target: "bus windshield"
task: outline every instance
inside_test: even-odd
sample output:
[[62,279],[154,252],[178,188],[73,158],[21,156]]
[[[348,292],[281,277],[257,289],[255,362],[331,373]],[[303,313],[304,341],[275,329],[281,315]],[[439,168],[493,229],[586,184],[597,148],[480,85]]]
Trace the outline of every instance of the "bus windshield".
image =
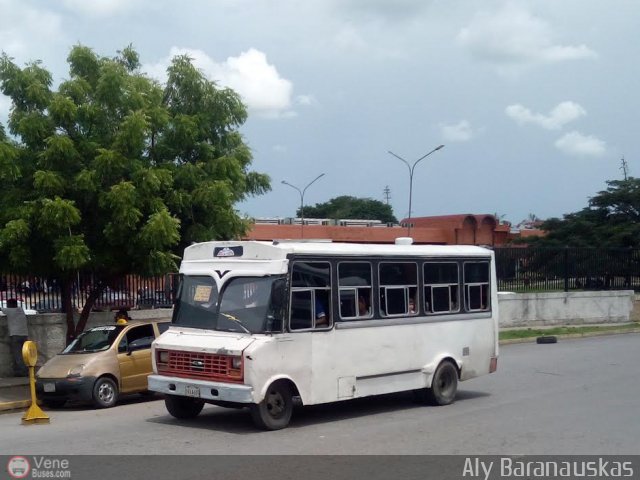
[[173,323],[182,326],[224,331],[234,331],[248,333],[262,333],[282,330],[282,325],[284,298],[284,276],[250,277],[240,277],[232,278],[219,293],[216,284],[210,276],[183,276],[173,316]]

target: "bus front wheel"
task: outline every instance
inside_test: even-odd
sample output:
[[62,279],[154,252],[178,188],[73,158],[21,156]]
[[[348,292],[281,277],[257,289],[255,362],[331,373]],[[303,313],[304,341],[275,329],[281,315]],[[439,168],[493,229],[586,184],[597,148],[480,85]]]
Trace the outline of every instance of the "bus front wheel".
[[452,404],[457,393],[458,373],[456,366],[451,361],[443,361],[437,368],[434,374],[431,387],[415,391],[415,395],[418,400],[434,405],[440,406]]
[[174,417],[180,419],[186,419],[195,418],[202,410],[204,406],[204,401],[194,398],[185,397],[167,394],[165,397],[165,405],[168,412]]
[[268,388],[264,398],[259,404],[254,404],[250,405],[250,409],[253,421],[257,427],[267,430],[276,430],[284,428],[288,425],[292,415],[293,409],[293,402],[291,389],[288,384],[280,381],[272,383]]

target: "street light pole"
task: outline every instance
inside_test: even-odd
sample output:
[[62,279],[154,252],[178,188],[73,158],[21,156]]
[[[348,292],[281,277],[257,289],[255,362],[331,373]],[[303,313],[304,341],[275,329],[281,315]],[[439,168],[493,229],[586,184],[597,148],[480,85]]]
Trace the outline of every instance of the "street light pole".
[[409,200],[408,223],[408,229],[407,236],[411,236],[411,226],[412,204],[412,189],[414,169],[419,162],[433,153],[445,147],[444,145],[440,145],[421,157],[417,160],[411,165],[404,159],[396,154],[390,151],[387,152],[402,161],[408,167],[409,173],[410,184],[409,193]]
[[304,238],[304,229],[303,231],[304,223],[304,195],[306,191],[312,184],[325,175],[326,174],[322,173],[304,187],[302,190],[296,186],[291,184],[283,179],[281,183],[289,186],[293,188],[299,192],[300,196],[300,202],[301,224],[301,239]]

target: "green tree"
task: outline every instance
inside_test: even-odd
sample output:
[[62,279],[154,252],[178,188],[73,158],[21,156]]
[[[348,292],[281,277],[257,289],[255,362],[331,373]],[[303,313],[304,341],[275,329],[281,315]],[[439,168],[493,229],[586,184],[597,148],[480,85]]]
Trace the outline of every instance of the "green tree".
[[[304,217],[309,218],[353,219],[379,220],[384,223],[398,223],[393,213],[391,206],[380,201],[367,198],[359,198],[348,196],[340,196],[332,199],[327,202],[317,204],[313,207],[307,206],[304,207]],[[301,216],[301,209],[297,209],[296,215]]]
[[[97,297],[108,283],[125,274],[158,275],[175,270],[183,248],[194,241],[235,238],[244,233],[249,223],[234,210],[234,204],[250,196],[270,190],[270,177],[248,170],[253,156],[237,129],[247,120],[246,108],[234,90],[219,88],[199,71],[186,55],[173,58],[165,86],[141,73],[138,54],[130,45],[112,58],[98,56],[89,47],[73,46],[68,57],[69,77],[53,90],[51,74],[36,61],[20,68],[4,53],[0,59],[0,90],[13,101],[8,123],[10,138],[0,128],[0,205],[0,263],[15,271],[56,277],[61,282],[63,303],[67,312],[67,337],[68,341],[84,329],[88,315]],[[81,269],[92,271],[96,281],[76,325],[72,316],[71,291],[74,273]]]
[[547,232],[546,236],[533,239],[528,242],[541,246],[621,247],[640,248],[640,179],[630,177],[625,180],[615,180],[607,182],[608,187],[589,200],[589,205],[581,211],[564,215],[563,219],[553,218],[545,221],[541,228]]

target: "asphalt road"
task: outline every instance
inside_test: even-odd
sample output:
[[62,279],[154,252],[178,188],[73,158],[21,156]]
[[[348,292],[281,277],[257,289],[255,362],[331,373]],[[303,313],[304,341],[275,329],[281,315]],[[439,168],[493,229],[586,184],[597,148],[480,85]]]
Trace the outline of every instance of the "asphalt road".
[[0,455],[143,454],[376,454],[471,454],[475,455],[564,454],[639,454],[640,426],[638,408],[640,401],[640,334],[621,335],[561,341],[550,345],[523,344],[502,346],[497,373],[461,383],[456,403],[445,407],[427,407],[415,404],[410,394],[406,393],[296,409],[290,428],[274,432],[261,432],[254,428],[247,410],[230,410],[208,405],[196,420],[179,421],[167,414],[162,400],[148,400],[135,396],[110,410],[94,410],[86,406],[47,411],[52,421],[49,425],[24,426],[20,424],[21,413],[0,414]]

